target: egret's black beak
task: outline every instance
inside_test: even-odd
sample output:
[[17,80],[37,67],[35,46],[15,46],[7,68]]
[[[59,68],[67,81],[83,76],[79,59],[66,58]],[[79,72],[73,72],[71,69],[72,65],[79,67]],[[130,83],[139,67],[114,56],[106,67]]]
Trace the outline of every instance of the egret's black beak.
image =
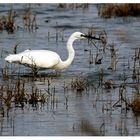
[[92,36],[83,34],[80,36],[87,38],[88,39],[101,40],[101,39],[94,36]]

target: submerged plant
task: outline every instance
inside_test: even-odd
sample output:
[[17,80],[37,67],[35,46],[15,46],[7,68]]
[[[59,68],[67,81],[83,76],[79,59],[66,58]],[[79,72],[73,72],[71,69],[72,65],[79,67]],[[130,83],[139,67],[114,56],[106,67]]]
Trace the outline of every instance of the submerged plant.
[[115,107],[121,107],[121,110],[125,110],[126,111],[130,109],[131,105],[131,104],[127,97],[126,96],[126,84],[121,84],[119,88],[119,100],[112,106]]
[[102,64],[102,61],[103,57],[100,57],[98,53],[97,52],[95,59],[95,64]]
[[17,54],[17,47],[18,47],[20,43],[16,43],[14,46],[13,53],[16,54]]
[[118,49],[115,48],[115,44],[113,42],[110,46],[111,60],[111,66],[108,68],[110,69],[114,70],[112,71],[116,70],[116,68],[118,61]]
[[77,92],[80,92],[86,90],[88,87],[88,83],[87,79],[83,78],[79,76],[76,77],[76,78],[71,81],[71,87],[72,89],[76,89]]
[[107,89],[111,89],[115,88],[115,81],[111,80],[107,80],[103,82],[104,88]]
[[3,80],[8,80],[10,76],[9,75],[9,70],[8,66],[5,66],[4,69],[3,67],[1,71],[2,73]]
[[25,12],[23,16],[23,21],[25,29],[28,29],[29,31],[32,30],[36,29],[34,30],[38,29],[36,19],[36,14],[32,12],[32,10],[30,6],[24,10],[26,11]]
[[135,53],[132,57],[134,60],[135,61],[140,59],[140,47],[137,52],[137,50],[135,50]]
[[15,24],[15,12],[12,8],[11,11],[10,9],[7,16],[4,16],[0,17],[0,30],[5,30],[9,33],[14,33],[15,29],[16,29]]

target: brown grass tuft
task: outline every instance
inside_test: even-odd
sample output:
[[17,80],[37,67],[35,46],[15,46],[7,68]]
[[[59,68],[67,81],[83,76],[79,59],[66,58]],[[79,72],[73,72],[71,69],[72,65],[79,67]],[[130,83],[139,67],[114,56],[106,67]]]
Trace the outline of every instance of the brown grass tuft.
[[77,77],[73,80],[72,80],[71,84],[71,88],[75,90],[75,88],[77,92],[81,92],[85,90],[85,88],[86,90],[88,86],[88,82],[87,79],[82,78],[82,77],[79,76]]
[[98,8],[98,15],[105,18],[117,17],[121,17],[134,16],[139,16],[140,14],[140,4],[104,4],[100,5],[96,8]]

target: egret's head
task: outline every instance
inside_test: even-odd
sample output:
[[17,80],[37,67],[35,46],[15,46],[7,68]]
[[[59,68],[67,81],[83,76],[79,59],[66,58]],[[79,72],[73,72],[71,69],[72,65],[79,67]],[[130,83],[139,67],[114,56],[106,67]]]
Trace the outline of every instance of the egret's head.
[[75,32],[74,34],[73,32],[73,36],[77,39],[91,39],[100,40],[100,38],[89,36],[91,35],[87,35],[83,33],[79,32]]

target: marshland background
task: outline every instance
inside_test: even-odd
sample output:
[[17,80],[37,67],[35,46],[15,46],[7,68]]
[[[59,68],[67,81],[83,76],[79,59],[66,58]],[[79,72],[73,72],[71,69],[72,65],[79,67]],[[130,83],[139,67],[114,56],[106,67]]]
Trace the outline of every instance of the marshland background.
[[[140,135],[140,104],[139,89],[140,43],[139,37],[140,35],[140,4],[51,4],[0,4],[0,136],[7,136],[16,135],[21,136],[64,136],[80,135],[111,136],[122,136],[126,135],[136,136]],[[75,31],[79,31],[101,37],[102,41],[75,41],[74,46],[76,53],[75,59],[72,65],[65,71],[58,75],[54,72],[50,70],[39,71],[37,75],[31,72],[34,70],[17,64],[8,64],[3,59],[10,53],[16,53],[28,49],[47,49],[57,51],[63,59],[67,58],[66,42],[69,36]]]

